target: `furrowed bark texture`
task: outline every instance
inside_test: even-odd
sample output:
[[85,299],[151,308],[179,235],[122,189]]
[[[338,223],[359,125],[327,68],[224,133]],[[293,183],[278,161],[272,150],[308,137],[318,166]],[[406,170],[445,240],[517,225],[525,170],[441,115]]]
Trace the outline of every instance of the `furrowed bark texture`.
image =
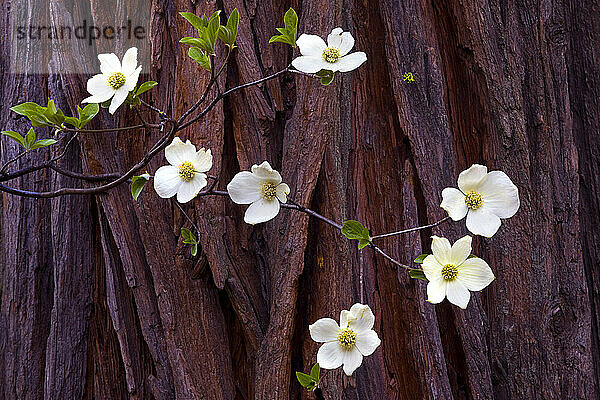
[[[458,173],[476,162],[507,173],[520,189],[521,208],[492,239],[474,237],[474,253],[488,261],[497,278],[482,294],[474,294],[466,311],[445,303],[435,306],[426,302],[425,282],[414,280],[368,248],[360,251],[335,229],[304,214],[284,209],[275,220],[254,227],[243,223],[243,208],[222,197],[200,198],[183,206],[199,226],[201,249],[195,258],[178,237],[181,227],[191,227],[171,201],[160,199],[149,184],[136,203],[125,184],[103,195],[34,200],[3,194],[0,218],[0,399],[314,399],[296,383],[294,372],[310,370],[319,346],[310,339],[307,326],[322,317],[339,318],[339,311],[361,301],[372,306],[382,346],[349,378],[340,369],[321,373],[325,399],[600,399],[599,319],[600,315],[600,118],[600,7],[596,1],[336,0],[277,1],[225,0],[211,1],[153,0],[151,27],[152,65],[144,65],[144,78],[160,82],[143,98],[179,117],[200,95],[211,76],[187,57],[187,46],[178,45],[179,38],[195,34],[177,11],[207,12],[240,10],[239,44],[218,83],[221,89],[252,81],[283,69],[294,57],[288,45],[267,43],[289,6],[299,11],[300,31],[325,36],[337,25],[353,32],[357,49],[367,52],[368,62],[351,73],[337,75],[333,84],[325,88],[315,79],[291,73],[232,95],[179,135],[213,151],[217,188],[222,190],[235,173],[268,159],[291,187],[291,198],[338,222],[359,219],[377,235],[442,219],[441,189],[455,185]],[[2,40],[0,66],[1,129],[25,132],[29,124],[8,110],[14,104],[53,98],[61,109],[72,111],[86,95],[86,76],[53,74],[48,76],[11,74],[9,42]],[[135,131],[80,135],[60,164],[66,169],[93,174],[126,171],[160,136],[158,131]],[[405,264],[429,249],[431,233],[455,240],[467,233],[463,221],[377,242],[392,256]],[[29,6],[36,20],[53,22],[74,20],[87,7],[96,15],[111,11],[97,3],[52,1],[46,7]],[[8,182],[14,187],[40,191],[81,184],[46,171]],[[137,125],[136,115],[123,106],[112,118],[104,109],[89,128]],[[24,167],[59,154],[66,140],[53,148],[31,152],[12,167]],[[10,0],[1,1],[0,35],[8,38]],[[31,60],[42,63],[76,63],[85,49],[74,48],[71,57]],[[12,141],[1,138],[2,164],[20,152]],[[161,154],[148,167],[150,174],[166,162]],[[406,72],[414,74],[415,83],[402,79]],[[143,109],[144,118],[154,121],[155,115]],[[38,128],[38,136],[51,137],[52,133]]]

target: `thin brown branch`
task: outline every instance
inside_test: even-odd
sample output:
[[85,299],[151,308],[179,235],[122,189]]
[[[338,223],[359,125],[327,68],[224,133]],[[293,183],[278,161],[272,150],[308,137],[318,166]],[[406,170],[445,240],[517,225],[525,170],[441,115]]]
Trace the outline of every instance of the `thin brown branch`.
[[434,227],[443,223],[444,222],[449,220],[451,218],[448,216],[438,221],[428,225],[417,227],[399,231],[383,234],[372,236],[372,239],[375,239],[387,237],[403,234],[412,232],[426,229]]

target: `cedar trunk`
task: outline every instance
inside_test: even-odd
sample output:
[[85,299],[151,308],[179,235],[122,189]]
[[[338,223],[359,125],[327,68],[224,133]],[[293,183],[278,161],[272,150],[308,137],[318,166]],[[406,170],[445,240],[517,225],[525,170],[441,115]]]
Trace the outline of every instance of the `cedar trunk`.
[[[521,208],[492,239],[474,238],[474,253],[488,261],[497,278],[483,293],[473,295],[466,312],[446,303],[435,306],[425,302],[425,285],[366,248],[361,251],[332,227],[285,208],[275,220],[253,227],[243,223],[243,209],[226,198],[199,198],[184,207],[200,227],[201,252],[193,258],[178,237],[181,228],[190,226],[172,202],[158,198],[149,185],[135,203],[126,184],[99,196],[69,196],[46,201],[3,195],[0,219],[0,399],[314,399],[296,383],[293,372],[310,370],[319,346],[310,339],[307,325],[322,317],[338,318],[339,311],[361,301],[372,306],[382,346],[348,379],[340,369],[322,372],[325,399],[600,399],[599,319],[600,313],[600,105],[600,6],[596,1],[414,0],[197,1],[153,0],[151,30],[152,66],[144,66],[145,78],[160,82],[145,98],[178,117],[198,98],[210,77],[185,55],[188,51],[176,42],[193,31],[177,12],[240,11],[239,47],[220,82],[221,88],[252,81],[286,67],[293,56],[287,45],[267,43],[288,7],[298,10],[301,31],[325,36],[336,25],[354,33],[357,49],[367,52],[368,62],[325,87],[309,77],[290,74],[231,96],[180,136],[213,151],[219,190],[240,170],[268,159],[291,187],[294,200],[334,220],[358,219],[378,234],[442,219],[441,189],[455,185],[457,174],[475,162],[507,173],[520,189]],[[20,102],[55,99],[59,108],[72,111],[86,95],[86,75],[17,75],[9,73],[9,44],[2,40],[0,55],[1,129],[25,131],[28,124],[7,109]],[[160,137],[157,131],[83,135],[63,161],[65,168],[88,173],[125,172]],[[463,222],[445,224],[427,231],[382,240],[381,247],[405,264],[429,249],[431,233],[455,240],[467,233]],[[9,182],[13,186],[34,191],[82,184],[45,171]],[[136,124],[135,115],[124,106],[113,118],[104,110],[88,127],[99,128]],[[20,160],[16,167],[28,166],[60,152],[60,148],[37,151]],[[31,12],[45,19],[73,3],[51,0],[52,9],[31,6]],[[0,36],[8,37],[10,0],[1,0]],[[16,146],[4,137],[0,154],[3,162],[19,154]],[[162,154],[149,165],[151,174],[165,161]],[[403,81],[404,72],[413,72],[416,82]]]

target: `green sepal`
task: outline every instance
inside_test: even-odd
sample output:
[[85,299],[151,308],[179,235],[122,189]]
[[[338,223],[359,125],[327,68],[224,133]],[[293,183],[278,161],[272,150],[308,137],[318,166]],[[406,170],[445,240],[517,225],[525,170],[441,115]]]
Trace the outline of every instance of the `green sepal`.
[[335,74],[333,71],[323,69],[316,73],[316,74],[320,79],[321,84],[325,86],[329,85],[333,81]]
[[418,279],[426,281],[428,281],[425,275],[423,270],[419,269],[413,269],[409,270],[409,275],[411,278]]
[[146,173],[139,176],[132,176],[131,191],[132,197],[137,201],[140,194],[146,184],[150,178],[150,174]]

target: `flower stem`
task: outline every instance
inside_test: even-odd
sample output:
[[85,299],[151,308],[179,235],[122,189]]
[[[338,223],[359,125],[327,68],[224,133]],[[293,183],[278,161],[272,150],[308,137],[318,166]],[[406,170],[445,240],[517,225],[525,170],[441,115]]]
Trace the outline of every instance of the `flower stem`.
[[437,226],[450,219],[450,217],[448,216],[438,221],[428,225],[417,227],[399,231],[384,234],[376,235],[372,236],[372,239],[376,239],[398,235],[412,232],[430,228]]

